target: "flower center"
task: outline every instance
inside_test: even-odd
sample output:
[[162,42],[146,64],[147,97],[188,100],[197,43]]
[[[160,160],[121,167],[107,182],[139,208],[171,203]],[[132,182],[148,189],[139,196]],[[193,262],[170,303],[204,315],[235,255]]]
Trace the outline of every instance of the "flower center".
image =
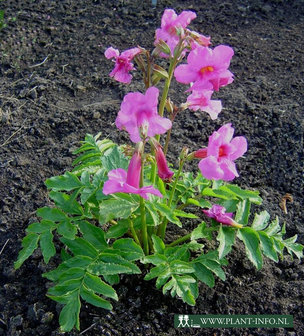
[[215,71],[213,70],[215,69],[211,66],[204,66],[206,67],[202,67],[200,70],[200,73],[204,75],[206,73]]
[[227,156],[227,154],[225,146],[221,145],[223,146],[220,146],[218,156],[221,157]]

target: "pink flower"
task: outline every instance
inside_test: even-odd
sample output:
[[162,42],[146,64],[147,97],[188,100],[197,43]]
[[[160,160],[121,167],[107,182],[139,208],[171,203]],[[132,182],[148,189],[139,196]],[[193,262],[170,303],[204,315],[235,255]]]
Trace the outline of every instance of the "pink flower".
[[205,149],[203,149],[196,155],[207,155],[199,163],[199,168],[202,174],[205,178],[217,180],[221,179],[227,181],[233,180],[235,177],[239,176],[234,162],[233,161],[242,156],[247,150],[247,143],[246,138],[242,136],[236,137],[232,139],[234,130],[229,123],[220,128],[219,130],[214,132],[209,138],[207,153]]
[[189,90],[194,90],[208,82],[212,84],[214,90],[218,91],[220,87],[225,86],[233,81],[233,74],[228,69],[232,57],[234,53],[233,49],[228,46],[221,45],[216,47],[213,49],[197,45],[189,54],[187,58],[188,64],[179,65],[175,70],[174,74],[177,81],[185,84],[194,83]]
[[115,66],[113,70],[110,74],[110,76],[115,78],[115,80],[116,80],[123,83],[130,83],[132,77],[129,73],[129,71],[134,70],[134,66],[131,62],[134,57],[142,51],[138,48],[135,48],[129,49],[121,53],[121,55],[120,55],[118,50],[113,48],[114,47],[109,47],[105,52],[105,57],[108,59],[114,58],[115,60]]
[[157,164],[158,172],[159,177],[163,180],[167,182],[170,182],[171,179],[174,173],[174,172],[169,169],[166,159],[161,146],[159,144],[155,146],[155,156]]
[[233,213],[226,213],[226,209],[220,205],[214,204],[211,209],[207,210],[203,210],[204,214],[211,218],[215,219],[218,222],[228,226],[231,226],[239,228],[243,227],[243,225],[239,224],[232,219]]
[[142,198],[148,199],[148,193],[153,194],[159,197],[163,197],[161,193],[156,189],[152,186],[146,186],[139,188],[141,169],[141,157],[139,153],[135,152],[131,160],[127,171],[121,168],[111,170],[108,174],[109,179],[105,182],[103,188],[103,192],[105,195],[122,192],[123,193],[128,193],[139,194]]
[[129,133],[131,140],[136,143],[141,140],[139,128],[143,128],[147,136],[152,137],[157,134],[162,134],[172,127],[172,123],[169,119],[159,116],[157,110],[159,90],[155,87],[150,87],[144,95],[139,92],[131,92],[124,97],[120,110],[116,119],[116,126],[120,129],[125,129]]
[[[179,41],[178,28],[185,28],[189,25],[192,20],[196,18],[196,14],[191,11],[184,11],[178,16],[173,9],[166,9],[163,14],[161,22],[161,28],[156,30],[156,39],[155,44],[156,46],[160,39],[167,43],[171,51],[172,56],[174,51],[174,50]],[[164,57],[168,57],[168,55],[160,54]]]
[[190,35],[191,36],[193,40],[191,44],[191,48],[192,50],[196,48],[198,45],[202,46],[207,47],[212,44],[211,43],[210,41],[211,37],[209,36],[205,36],[194,31],[187,30]]
[[201,110],[208,113],[210,116],[212,120],[213,120],[217,119],[218,115],[221,111],[222,107],[221,101],[219,100],[211,100],[211,97],[214,91],[206,89],[202,89],[200,90],[193,90],[191,95],[188,96],[187,100],[187,104],[188,108],[194,111]]

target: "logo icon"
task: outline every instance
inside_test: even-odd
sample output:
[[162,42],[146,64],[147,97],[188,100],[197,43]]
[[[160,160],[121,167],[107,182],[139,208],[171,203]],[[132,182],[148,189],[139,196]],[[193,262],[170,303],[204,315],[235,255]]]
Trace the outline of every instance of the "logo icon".
[[189,315],[179,315],[178,317],[179,323],[177,327],[190,327],[189,322]]

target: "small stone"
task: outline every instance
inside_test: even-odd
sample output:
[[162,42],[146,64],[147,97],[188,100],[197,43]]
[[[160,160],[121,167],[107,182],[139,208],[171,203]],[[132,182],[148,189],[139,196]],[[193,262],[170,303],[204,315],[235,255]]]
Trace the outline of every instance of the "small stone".
[[81,85],[77,85],[76,88],[79,92],[80,91],[85,92],[86,91],[86,87],[85,87]]
[[93,117],[93,119],[99,119],[101,115],[100,112],[96,112],[98,111],[94,112]]
[[41,320],[41,323],[48,324],[53,320],[54,316],[55,315],[51,312],[47,312],[42,316]]

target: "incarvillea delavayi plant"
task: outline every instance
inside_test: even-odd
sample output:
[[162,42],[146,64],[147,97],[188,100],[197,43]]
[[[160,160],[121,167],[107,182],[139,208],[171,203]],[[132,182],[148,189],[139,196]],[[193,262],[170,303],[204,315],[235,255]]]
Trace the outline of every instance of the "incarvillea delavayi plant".
[[[233,245],[239,240],[243,242],[247,256],[257,269],[262,269],[264,256],[278,263],[285,250],[290,256],[302,257],[303,245],[296,243],[297,236],[285,239],[285,225],[281,226],[277,218],[271,220],[267,210],[251,215],[251,204],[259,205],[262,201],[258,191],[246,190],[231,182],[238,174],[234,161],[244,155],[247,150],[247,142],[244,136],[233,137],[234,129],[229,122],[210,135],[207,145],[192,152],[183,147],[172,169],[166,158],[169,147],[172,126],[176,117],[186,109],[207,112],[212,120],[217,119],[222,107],[221,101],[210,99],[214,92],[233,82],[233,73],[228,70],[234,49],[224,45],[210,48],[210,38],[187,28],[196,15],[193,11],[185,11],[178,15],[171,9],[166,9],[163,15],[160,29],[156,30],[153,52],[140,47],[135,47],[122,52],[110,47],[105,52],[106,58],[114,60],[115,64],[110,76],[120,82],[128,84],[132,78],[130,72],[137,68],[143,74],[144,92],[130,92],[123,99],[115,124],[119,129],[128,133],[130,137],[130,144],[117,144],[108,138],[87,134],[79,149],[75,151],[76,158],[73,163],[73,168],[62,175],[49,178],[46,183],[53,206],[37,209],[37,221],[28,226],[15,266],[16,270],[40,247],[45,264],[60,251],[61,262],[58,267],[42,275],[55,284],[48,291],[47,296],[63,305],[58,321],[62,331],[68,331],[75,327],[80,330],[79,312],[83,301],[98,307],[111,310],[113,301],[118,300],[116,290],[122,274],[145,274],[145,280],[153,280],[158,289],[177,297],[193,306],[199,294],[198,286],[199,282],[211,287],[215,285],[215,277],[225,280],[226,257],[232,250]],[[177,104],[170,99],[168,94],[172,79],[187,85],[188,101]],[[194,230],[171,241],[166,236],[168,224],[180,227],[190,219]],[[186,172],[185,162],[198,164],[197,173]],[[214,250],[208,249],[207,241],[216,239]],[[167,69],[157,64],[158,59],[167,60]],[[55,235],[61,243],[53,243]]]

